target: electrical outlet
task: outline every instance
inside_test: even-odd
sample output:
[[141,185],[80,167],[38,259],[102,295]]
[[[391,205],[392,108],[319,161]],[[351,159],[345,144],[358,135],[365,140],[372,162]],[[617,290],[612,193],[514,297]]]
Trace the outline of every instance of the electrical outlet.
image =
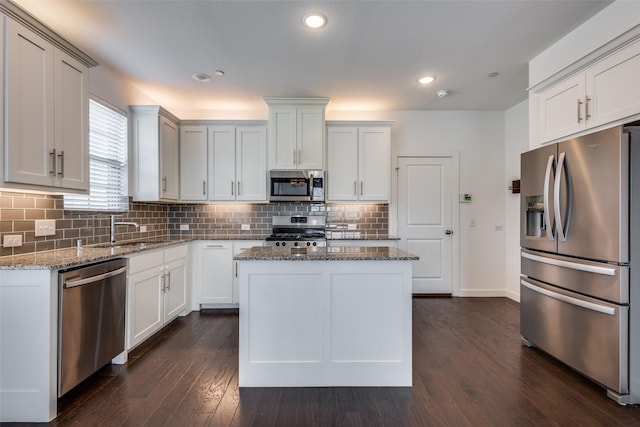
[[357,230],[357,224],[352,223],[348,223],[350,224],[347,224],[347,229],[350,230]]
[[187,224],[181,224],[180,227],[180,231],[188,231],[189,229],[189,225]]
[[55,220],[35,220],[35,237],[44,236],[50,236],[56,234],[56,224]]
[[495,231],[503,231],[503,229],[502,225],[495,225]]
[[139,232],[146,232],[147,230],[147,226],[145,225],[141,225],[139,228]]
[[250,224],[241,224],[241,230],[246,231],[250,230]]
[[472,227],[476,227],[477,223],[475,218],[471,218],[469,221],[469,226]]
[[4,235],[3,246],[4,247],[18,247],[22,246],[22,235]]

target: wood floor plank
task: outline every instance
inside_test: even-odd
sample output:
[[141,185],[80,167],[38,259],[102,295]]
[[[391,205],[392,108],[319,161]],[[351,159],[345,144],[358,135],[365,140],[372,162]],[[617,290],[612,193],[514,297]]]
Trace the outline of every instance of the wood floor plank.
[[297,426],[452,426],[640,426],[640,407],[623,407],[608,399],[603,389],[541,351],[523,346],[519,334],[519,304],[504,298],[422,298],[413,300],[413,388],[238,388],[238,310],[206,310],[178,319],[132,352],[126,365],[105,367],[58,402],[60,414],[49,426],[79,425],[114,426]]

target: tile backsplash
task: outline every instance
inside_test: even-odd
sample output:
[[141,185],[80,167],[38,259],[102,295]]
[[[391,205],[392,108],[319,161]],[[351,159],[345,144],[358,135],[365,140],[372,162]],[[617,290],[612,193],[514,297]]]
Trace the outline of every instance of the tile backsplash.
[[[110,239],[110,215],[104,214],[70,213],[63,210],[63,195],[36,194],[0,191],[0,247],[7,234],[22,236],[23,245],[19,247],[0,248],[0,256],[71,247],[75,246],[80,238],[84,244],[108,243]],[[145,239],[157,239],[167,234],[167,205],[130,202],[130,209],[128,213],[118,216],[118,221],[132,221],[147,227],[147,232],[140,232],[132,227],[118,226],[116,230],[118,240]],[[56,234],[44,237],[35,237],[35,220],[52,219],[56,221]]]
[[[200,235],[219,236],[249,234],[265,237],[271,233],[271,217],[275,215],[327,215],[327,225],[335,229],[343,229],[348,224],[355,224],[357,231],[388,234],[388,204],[355,205],[291,203],[246,204],[165,204],[130,202],[130,211],[118,217],[118,221],[132,221],[147,227],[146,233],[130,227],[117,226],[117,240],[146,239],[159,239],[168,234],[172,235],[196,236]],[[70,247],[74,247],[80,238],[84,244],[106,243],[110,240],[109,215],[105,214],[72,213],[64,210],[62,195],[36,194],[5,191],[0,191],[0,247],[5,235],[21,235],[23,243],[21,247],[0,248],[0,256],[4,256]],[[43,237],[35,237],[35,220],[52,219],[56,221],[56,235]],[[249,224],[250,231],[240,230],[243,224]]]

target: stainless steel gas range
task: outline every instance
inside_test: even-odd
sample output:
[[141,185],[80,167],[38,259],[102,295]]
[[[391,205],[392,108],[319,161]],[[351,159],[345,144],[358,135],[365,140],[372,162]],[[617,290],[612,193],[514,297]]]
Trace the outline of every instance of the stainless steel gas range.
[[293,216],[274,216],[272,219],[272,234],[266,238],[265,246],[298,247],[326,247],[326,235],[325,230],[326,220],[325,216],[317,215],[306,216],[298,215]]

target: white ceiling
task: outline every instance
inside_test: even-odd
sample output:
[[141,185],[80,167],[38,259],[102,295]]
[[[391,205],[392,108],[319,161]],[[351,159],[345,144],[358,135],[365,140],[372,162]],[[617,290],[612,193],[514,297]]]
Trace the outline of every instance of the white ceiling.
[[[225,0],[13,0],[101,63],[126,76],[155,101],[182,118],[204,118],[212,111],[267,111],[262,96],[324,96],[332,98],[327,111],[444,110],[504,110],[527,98],[527,62],[611,2],[594,0],[413,1],[395,0],[319,1]],[[308,30],[301,25],[301,18],[307,11],[320,11],[328,17],[328,25],[322,30]],[[195,82],[191,77],[194,73],[213,74],[218,68],[226,74],[208,83]],[[415,81],[426,73],[438,77],[429,87],[420,87]],[[439,99],[435,92],[441,89],[450,90],[447,97]],[[487,77],[492,72],[501,73],[496,78]]]

